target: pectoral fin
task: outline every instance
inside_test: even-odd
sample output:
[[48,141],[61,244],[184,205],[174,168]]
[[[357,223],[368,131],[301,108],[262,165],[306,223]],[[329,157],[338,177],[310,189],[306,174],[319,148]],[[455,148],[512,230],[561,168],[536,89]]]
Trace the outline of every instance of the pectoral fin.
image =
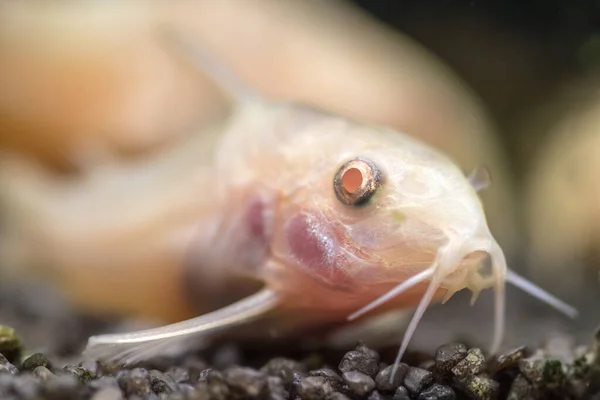
[[157,28],[157,37],[164,46],[164,48],[196,69],[205,73],[217,84],[223,89],[228,96],[238,103],[242,103],[260,99],[260,95],[241,82],[238,76],[222,62],[215,57],[205,48],[199,43],[194,43],[189,35],[187,36],[172,26],[164,25]]
[[115,364],[125,365],[140,362],[165,353],[168,348],[177,347],[181,350],[187,350],[186,342],[192,339],[198,340],[204,335],[227,329],[235,325],[247,322],[272,310],[278,305],[279,297],[275,292],[269,289],[263,289],[257,293],[228,306],[196,318],[162,327],[124,334],[109,334],[90,337],[84,355],[99,361]]
[[476,192],[484,189],[490,186],[492,181],[491,177],[491,173],[488,167],[484,165],[480,165],[475,168],[474,169],[467,178]]

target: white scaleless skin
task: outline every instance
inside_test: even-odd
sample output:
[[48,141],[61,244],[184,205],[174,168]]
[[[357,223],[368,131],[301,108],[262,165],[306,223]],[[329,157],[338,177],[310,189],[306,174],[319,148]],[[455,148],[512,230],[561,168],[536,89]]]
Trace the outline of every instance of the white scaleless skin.
[[[449,158],[434,149],[406,135],[383,127],[371,126],[298,104],[270,102],[243,90],[224,69],[171,31],[168,45],[199,65],[231,92],[238,102],[218,134],[194,139],[204,142],[202,158],[189,152],[187,160],[195,160],[196,190],[196,234],[189,234],[190,260],[195,260],[191,280],[207,286],[215,284],[225,275],[258,280],[265,284],[262,289],[240,301],[194,319],[159,328],[132,333],[94,336],[89,341],[85,354],[104,361],[130,363],[158,355],[171,345],[229,330],[233,325],[266,319],[262,332],[273,327],[288,334],[354,319],[385,303],[386,307],[417,307],[403,339],[396,364],[401,358],[426,308],[433,301],[444,301],[462,288],[474,291],[473,302],[481,290],[495,288],[495,322],[492,353],[501,345],[504,327],[505,282],[513,283],[573,318],[577,311],[508,270],[503,253],[488,228],[476,188],[485,187],[487,174],[480,171],[467,178]],[[135,190],[143,193],[144,175],[158,180],[166,176],[159,163],[133,170],[122,182],[141,186]],[[71,194],[74,204],[94,190],[93,185]],[[103,186],[102,176],[98,176],[95,183]],[[486,272],[486,258],[492,265]]]

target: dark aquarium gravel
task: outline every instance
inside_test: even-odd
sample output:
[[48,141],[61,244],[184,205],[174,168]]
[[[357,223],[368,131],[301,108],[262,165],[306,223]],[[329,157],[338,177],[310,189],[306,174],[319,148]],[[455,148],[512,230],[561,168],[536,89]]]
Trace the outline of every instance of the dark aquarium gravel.
[[[480,348],[469,348],[463,343],[451,343],[440,346],[427,360],[420,357],[419,365],[401,364],[392,382],[390,378],[392,366],[383,361],[387,356],[361,344],[332,361],[324,354],[310,354],[294,359],[275,355],[258,366],[250,352],[230,344],[216,351],[185,356],[178,359],[162,359],[123,369],[116,369],[94,362],[80,360],[72,364],[64,364],[76,360],[38,353],[25,356],[27,349],[8,346],[7,357],[0,354],[0,400],[28,399],[33,400],[78,400],[82,399],[105,400],[134,399],[149,400],[259,399],[272,400],[295,399],[309,400],[316,399],[336,400],[349,399],[390,400],[523,399],[600,399],[600,331],[588,346],[573,349],[568,361],[563,354],[556,358],[542,349],[531,351],[524,347],[516,348],[496,357],[488,358]],[[6,327],[0,327],[1,332],[10,332],[14,340],[18,340],[17,334]]]
[[375,349],[362,343],[340,350],[325,348],[300,349],[285,343],[250,344],[219,342],[205,351],[192,353],[176,358],[159,358],[127,368],[119,368],[83,359],[80,354],[89,336],[101,332],[130,330],[132,321],[105,321],[76,314],[63,300],[50,301],[53,297],[36,286],[31,288],[3,287],[0,283],[0,400],[126,400],[196,400],[215,399],[306,400],[310,399],[341,400],[512,399],[600,400],[600,331],[579,346],[571,343],[582,343],[565,334],[556,336],[540,348],[516,347],[492,358],[483,350],[466,341],[443,344],[430,352],[408,352],[390,383],[397,344]]

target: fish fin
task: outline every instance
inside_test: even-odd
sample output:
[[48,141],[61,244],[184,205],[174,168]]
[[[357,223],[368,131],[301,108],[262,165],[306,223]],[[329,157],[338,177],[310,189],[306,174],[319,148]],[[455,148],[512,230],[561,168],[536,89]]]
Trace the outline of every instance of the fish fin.
[[98,335],[90,337],[86,348],[82,354],[87,357],[110,364],[128,365],[147,360],[171,350],[182,352],[188,349],[190,339],[199,340],[205,335],[227,329],[235,325],[247,322],[268,312],[276,307],[279,303],[279,297],[273,290],[267,289],[262,290],[235,303],[199,317],[165,326],[131,333]]
[[471,185],[477,192],[486,188],[490,186],[492,182],[491,173],[490,169],[484,165],[479,165],[473,169],[473,170],[467,178]]
[[213,56],[200,44],[194,43],[173,27],[166,25],[162,25],[158,27],[159,31],[159,42],[164,44],[165,49],[196,69],[201,71],[208,75],[221,89],[238,104],[253,101],[260,100],[261,96],[242,83],[236,74]]

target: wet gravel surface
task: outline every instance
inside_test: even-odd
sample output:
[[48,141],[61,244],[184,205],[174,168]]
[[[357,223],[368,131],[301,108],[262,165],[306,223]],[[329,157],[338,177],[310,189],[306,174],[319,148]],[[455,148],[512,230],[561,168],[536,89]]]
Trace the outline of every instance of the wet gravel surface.
[[83,399],[106,400],[131,399],[340,399],[385,399],[392,400],[415,399],[424,400],[483,399],[600,399],[600,338],[597,343],[585,348],[573,349],[572,360],[564,361],[540,350],[532,352],[522,347],[510,351],[498,357],[486,358],[481,350],[456,343],[442,345],[435,354],[416,365],[401,363],[392,382],[390,378],[392,366],[381,361],[379,353],[361,344],[341,357],[338,364],[331,364],[318,355],[308,355],[303,360],[276,356],[260,365],[245,359],[244,350],[228,346],[221,348],[209,356],[191,355],[175,360],[160,360],[126,369],[112,369],[95,362],[81,361],[76,364],[65,364],[66,359],[54,358],[38,353],[27,356],[0,357],[0,399]]
[[221,343],[203,353],[191,354],[175,359],[164,359],[121,369],[82,359],[78,354],[89,335],[110,329],[112,322],[92,320],[75,314],[59,302],[40,301],[40,291],[36,289],[36,296],[23,296],[26,292],[16,292],[14,287],[4,291],[0,289],[0,400],[31,399],[91,399],[95,400],[148,399],[190,400],[194,399],[385,399],[389,400],[418,399],[600,399],[600,332],[590,338],[587,345],[575,347],[568,337],[556,338],[541,349],[518,347],[491,358],[482,349],[463,343],[448,343],[431,352],[408,354],[391,381],[392,365],[397,347],[375,350],[359,343],[348,351],[328,350],[305,352],[271,346],[265,349],[240,347],[232,343]]

